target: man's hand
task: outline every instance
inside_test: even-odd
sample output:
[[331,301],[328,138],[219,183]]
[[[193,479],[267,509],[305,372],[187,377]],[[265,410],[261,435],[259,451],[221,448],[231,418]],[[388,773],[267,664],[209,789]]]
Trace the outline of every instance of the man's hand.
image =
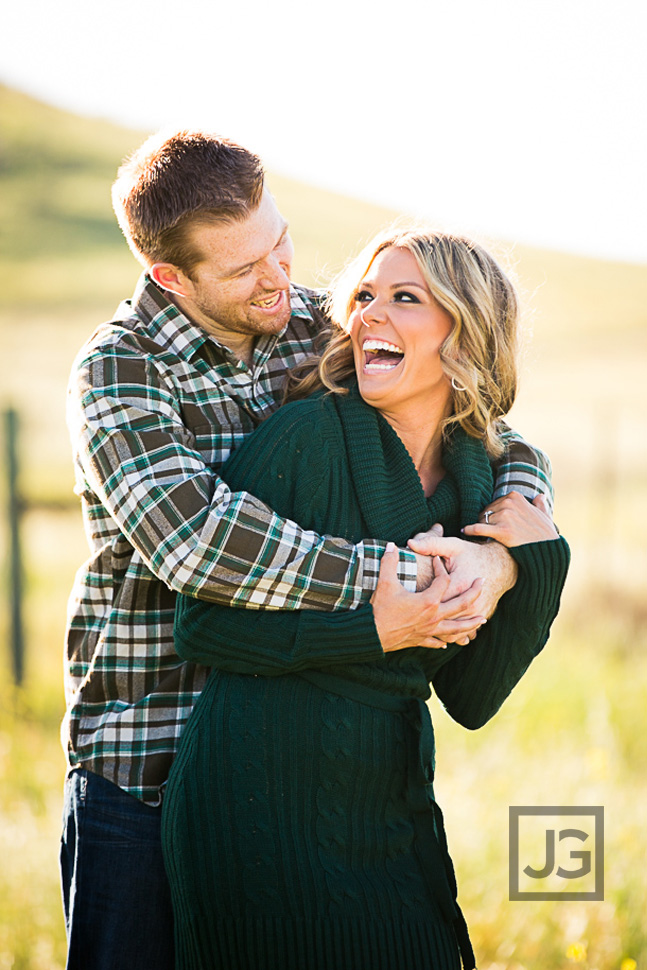
[[475,636],[478,629],[485,621],[485,616],[473,608],[481,593],[482,581],[477,579],[460,595],[452,597],[449,593],[452,579],[439,556],[433,559],[434,578],[428,589],[418,593],[410,593],[400,584],[397,574],[399,557],[395,544],[389,543],[382,558],[378,583],[371,599],[375,622],[382,646],[385,652],[413,646],[445,647],[448,642],[466,644]]
[[408,541],[408,545],[416,554],[443,558],[451,580],[446,595],[455,599],[472,586],[476,577],[482,577],[483,583],[479,595],[472,608],[479,615],[490,618],[494,612],[501,596],[515,585],[517,577],[517,566],[506,548],[498,542],[490,542],[483,544],[477,544],[460,539],[439,537],[437,532],[431,531],[418,534]]
[[[417,581],[416,590],[419,592],[428,588],[433,580],[434,576],[433,559],[429,556],[416,554],[417,574]],[[443,536],[443,527],[439,524],[434,524],[431,529],[423,535],[430,536]]]

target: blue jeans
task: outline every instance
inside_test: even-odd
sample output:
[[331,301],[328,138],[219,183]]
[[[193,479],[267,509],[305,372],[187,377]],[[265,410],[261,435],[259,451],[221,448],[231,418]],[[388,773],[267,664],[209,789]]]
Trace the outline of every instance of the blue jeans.
[[174,970],[173,919],[169,888],[162,857],[160,832],[161,808],[148,806],[96,774],[76,769],[66,779],[61,856],[62,887],[68,942],[68,970]]

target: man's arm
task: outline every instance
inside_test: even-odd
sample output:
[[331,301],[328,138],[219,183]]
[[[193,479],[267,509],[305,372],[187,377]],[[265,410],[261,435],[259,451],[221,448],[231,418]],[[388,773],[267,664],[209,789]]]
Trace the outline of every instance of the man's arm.
[[[472,615],[482,581],[476,580],[466,593],[454,600],[446,600],[450,579],[440,561],[433,562],[437,575],[432,588],[417,594],[405,591],[397,579],[397,553],[392,543],[383,556],[379,582],[370,604],[353,611],[326,613],[319,611],[250,611],[234,610],[185,597],[179,598],[175,630],[176,648],[184,659],[234,672],[271,675],[350,662],[375,661],[386,651],[411,646],[442,647],[441,637],[454,644],[449,650],[433,650],[432,666],[437,668],[456,657],[456,641],[474,636],[484,617]],[[275,508],[311,523],[312,507],[334,520],[335,511],[329,501],[340,492],[321,422],[308,421],[304,437],[303,418],[286,409],[280,416],[283,433],[280,438],[260,432],[226,465],[226,473],[234,484],[250,487],[267,500],[270,496]],[[475,555],[470,560],[472,571],[484,571],[500,558],[498,543],[485,547],[455,539],[439,541],[447,544],[447,555],[464,547]],[[489,651],[486,664],[475,656],[492,638],[485,629],[470,652],[469,670],[478,667],[477,680],[490,683],[490,668],[500,670]],[[529,660],[521,643],[511,663],[506,653],[506,682],[508,691],[520,662],[524,670]],[[280,472],[285,466],[291,471],[285,477]],[[491,707],[493,700],[488,694],[485,704]],[[314,455],[316,468],[311,470]]]
[[[246,492],[234,492],[207,466],[183,420],[173,380],[158,358],[146,355],[134,339],[130,347],[121,339],[118,347],[102,347],[80,362],[71,383],[68,414],[70,430],[85,480],[76,487],[95,494],[152,572],[172,589],[211,601],[257,608],[309,608],[330,610],[353,608],[368,600],[377,582],[384,543],[365,542],[354,545],[344,540],[321,536],[275,514],[271,509]],[[415,589],[417,568],[413,553],[401,550],[399,577],[410,590]]]
[[495,483],[492,499],[494,500],[514,491],[531,500],[541,493],[545,496],[549,511],[553,511],[554,494],[552,482],[552,469],[549,457],[544,452],[528,443],[516,432],[506,427],[501,435],[506,451],[495,467]]
[[[397,581],[397,558],[394,544],[388,544],[374,601],[355,610],[331,612],[301,610],[279,611],[241,611],[184,596],[178,597],[174,634],[176,650],[183,659],[230,672],[271,676],[306,669],[321,669],[341,663],[372,662],[383,658],[385,652],[409,646],[426,646],[438,650],[446,645],[429,632],[436,631],[452,642],[477,629],[484,618],[469,616],[469,606],[476,598],[479,585],[463,594],[458,608],[443,602],[443,592],[446,585],[442,564],[436,563],[439,571],[433,586],[423,593],[408,593]],[[468,618],[456,620],[450,615],[458,609],[464,609]],[[392,598],[396,605],[386,606]],[[386,616],[381,612],[383,604],[386,608]]]

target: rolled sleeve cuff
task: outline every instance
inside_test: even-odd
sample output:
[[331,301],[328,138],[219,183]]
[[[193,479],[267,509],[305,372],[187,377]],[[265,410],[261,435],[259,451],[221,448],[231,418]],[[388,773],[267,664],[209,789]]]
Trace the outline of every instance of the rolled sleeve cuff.
[[[363,585],[365,592],[371,593],[377,585],[381,560],[385,550],[385,544],[379,543],[366,543],[364,545],[365,553],[364,562]],[[408,592],[417,592],[417,564],[415,555],[411,550],[399,548],[399,555],[398,578]]]

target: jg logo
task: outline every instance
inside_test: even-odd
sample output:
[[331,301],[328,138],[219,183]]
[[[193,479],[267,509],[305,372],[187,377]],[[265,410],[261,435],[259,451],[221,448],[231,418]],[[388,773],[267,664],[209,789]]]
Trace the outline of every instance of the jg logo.
[[602,806],[590,807],[531,807],[511,806],[509,810],[509,878],[510,900],[602,900],[604,896],[604,810]]

